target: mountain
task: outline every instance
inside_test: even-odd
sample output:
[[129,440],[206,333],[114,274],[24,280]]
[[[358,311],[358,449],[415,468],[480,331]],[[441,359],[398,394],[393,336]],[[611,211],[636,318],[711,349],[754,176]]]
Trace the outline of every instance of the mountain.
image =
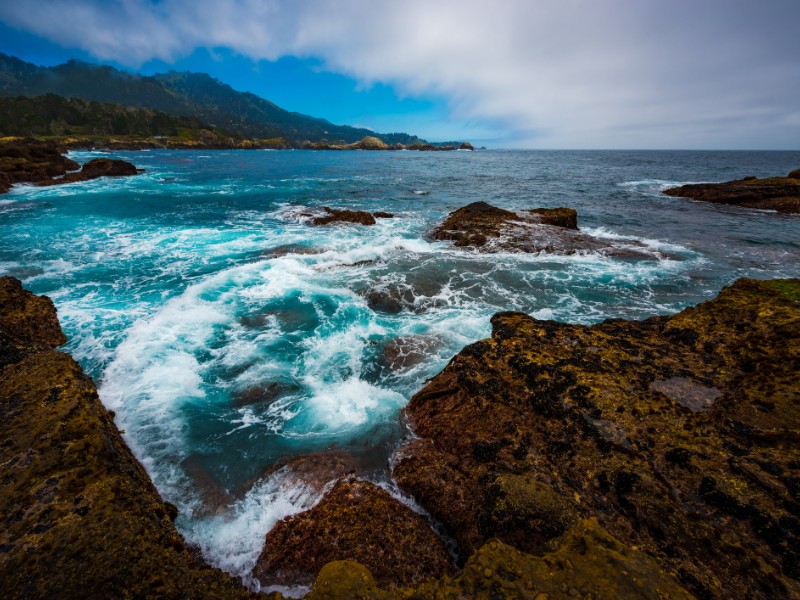
[[159,111],[171,115],[195,118],[209,125],[241,138],[284,138],[294,145],[306,140],[315,141],[325,140],[338,143],[354,143],[367,136],[377,136],[389,144],[411,144],[425,142],[416,136],[403,133],[380,134],[367,129],[334,124],[326,120],[288,111],[252,93],[240,92],[204,73],[170,72],[153,76],[144,76],[123,71],[111,67],[72,60],[54,67],[43,67],[0,53],[0,96],[38,96],[48,94]]
[[[0,136],[46,137],[51,136],[89,136],[180,137],[211,128],[195,117],[177,116],[151,109],[135,108],[83,99],[67,98],[52,94],[30,97],[23,96],[0,97]],[[219,132],[218,137],[224,137],[224,132]]]

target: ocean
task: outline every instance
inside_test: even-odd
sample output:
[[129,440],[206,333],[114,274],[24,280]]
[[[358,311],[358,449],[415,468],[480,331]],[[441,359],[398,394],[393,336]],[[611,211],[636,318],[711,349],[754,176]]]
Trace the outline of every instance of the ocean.
[[[71,152],[80,163],[99,155],[123,158],[147,170],[139,176],[43,188],[20,186],[0,198],[0,274],[18,276],[29,290],[52,297],[69,342],[65,347],[98,383],[100,396],[165,499],[179,506],[178,529],[215,565],[247,580],[267,532],[277,520],[312,506],[321,491],[281,465],[292,457],[334,449],[352,453],[359,473],[399,495],[388,474],[391,454],[410,433],[399,414],[406,402],[464,346],[489,335],[492,314],[513,309],[544,319],[589,324],[612,318],[639,319],[671,313],[715,296],[724,286],[741,277],[800,277],[800,217],[666,197],[659,190],[684,183],[780,175],[800,167],[800,152],[576,151],[376,152],[248,151],[144,151],[105,153]],[[589,253],[570,256],[487,254],[432,241],[425,234],[450,211],[479,199],[506,209],[567,206],[577,209],[580,229],[597,237],[643,244],[654,252],[651,260],[628,260]],[[374,226],[311,226],[308,218],[324,206],[393,212]]]

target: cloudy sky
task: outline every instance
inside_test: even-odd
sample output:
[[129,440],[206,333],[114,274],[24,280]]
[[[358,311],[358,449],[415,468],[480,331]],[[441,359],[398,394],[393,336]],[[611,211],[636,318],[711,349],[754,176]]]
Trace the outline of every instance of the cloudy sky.
[[146,73],[174,69],[205,71],[241,90],[253,91],[288,109],[384,131],[408,131],[434,140],[469,139],[497,147],[564,148],[681,148],[800,149],[800,0],[159,0],[37,0],[35,11],[24,1],[0,0],[0,51],[40,64],[55,64],[69,58],[98,61]]

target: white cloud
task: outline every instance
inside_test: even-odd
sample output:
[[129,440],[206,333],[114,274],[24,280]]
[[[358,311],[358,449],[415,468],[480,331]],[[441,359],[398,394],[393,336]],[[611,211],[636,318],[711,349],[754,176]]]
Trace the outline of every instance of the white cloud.
[[440,94],[449,99],[453,118],[496,128],[512,145],[550,147],[800,147],[797,100],[800,95],[800,39],[794,30],[800,14],[797,0],[751,2],[747,0],[664,1],[616,0],[402,0],[294,0],[164,0],[154,3],[125,0],[116,3],[85,0],[39,0],[36,12],[19,2],[0,5],[0,20],[68,46],[82,48],[96,57],[135,66],[154,57],[169,62],[200,48],[228,48],[258,61],[289,55],[320,58],[328,69],[354,77],[366,84],[379,81],[392,84],[399,92],[412,95]]

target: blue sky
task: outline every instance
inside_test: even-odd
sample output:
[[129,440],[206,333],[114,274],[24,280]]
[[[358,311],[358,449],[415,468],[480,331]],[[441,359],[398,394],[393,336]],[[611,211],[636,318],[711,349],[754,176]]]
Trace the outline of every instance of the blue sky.
[[435,141],[465,139],[495,147],[570,148],[681,148],[800,149],[800,37],[796,33],[800,4],[797,0],[680,0],[644,2],[632,0],[505,0],[501,3],[482,0],[292,0],[38,0],[35,12],[25,3],[0,1],[0,50],[37,64],[51,65],[72,58],[105,63],[146,74],[174,69],[206,72],[239,90],[254,92],[287,109],[384,132],[407,131]]

